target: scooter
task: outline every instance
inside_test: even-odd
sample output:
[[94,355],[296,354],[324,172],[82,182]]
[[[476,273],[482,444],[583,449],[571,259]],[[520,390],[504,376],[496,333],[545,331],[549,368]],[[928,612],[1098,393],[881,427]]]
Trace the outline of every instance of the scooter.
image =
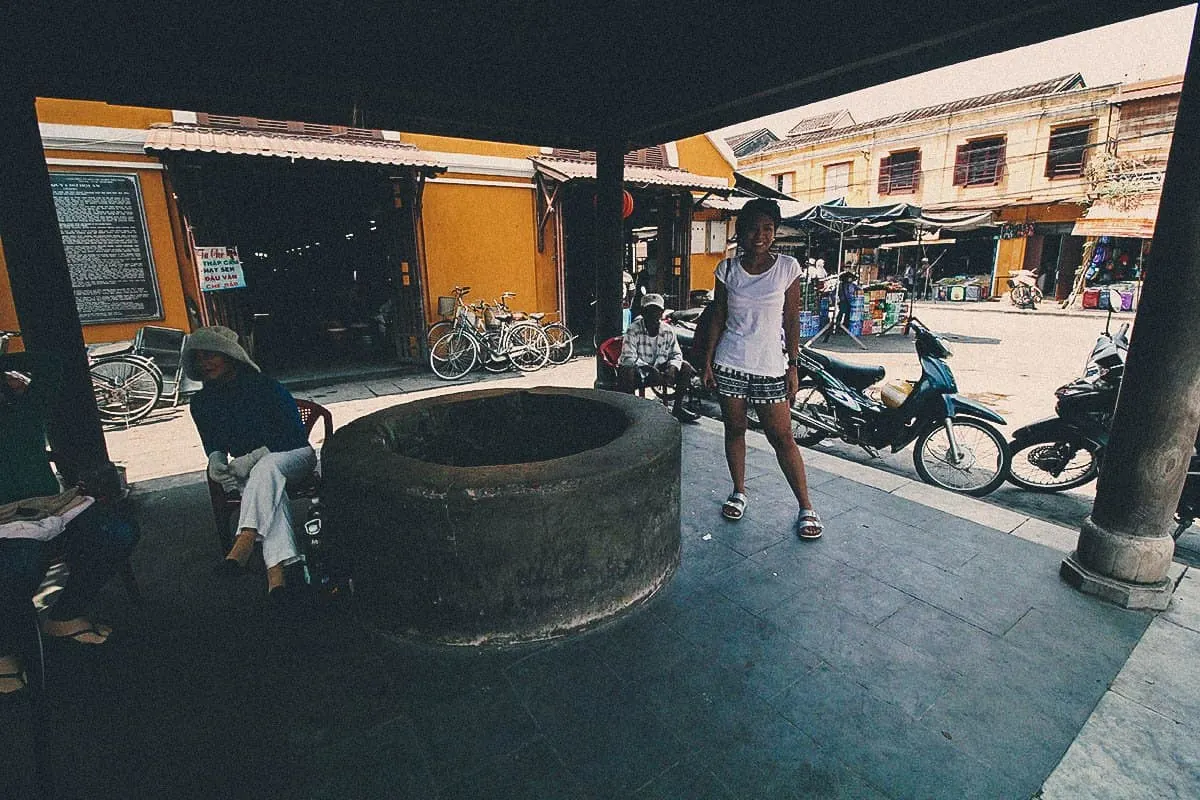
[[915,468],[923,481],[945,489],[974,496],[984,496],[1002,484],[1008,472],[1010,453],[1005,437],[990,423],[1005,424],[1003,417],[980,404],[959,395],[954,377],[945,359],[953,354],[945,342],[914,317],[905,325],[905,335],[911,330],[923,373],[918,381],[895,382],[884,387],[878,401],[865,392],[885,377],[883,366],[856,366],[807,348],[799,349],[800,389],[792,408],[793,434],[798,444],[809,447],[828,437],[837,437],[876,456],[879,448],[889,447],[895,453],[913,442]]
[[1040,420],[1015,431],[1010,446],[1012,457],[1008,480],[1018,487],[1035,492],[1054,492],[1081,486],[1096,478],[1109,440],[1109,430],[1123,374],[1125,357],[1129,345],[1126,324],[1114,336],[1105,330],[1098,338],[1086,362],[1083,375],[1056,390],[1056,416]]

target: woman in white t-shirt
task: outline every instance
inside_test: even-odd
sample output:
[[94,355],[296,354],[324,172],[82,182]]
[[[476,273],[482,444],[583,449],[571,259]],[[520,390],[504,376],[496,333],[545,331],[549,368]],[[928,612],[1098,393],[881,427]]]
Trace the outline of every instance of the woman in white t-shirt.
[[[734,490],[722,506],[722,515],[731,520],[740,520],[746,509],[745,472],[747,405],[753,405],[800,507],[795,531],[801,539],[819,539],[824,526],[810,502],[803,460],[791,432],[790,406],[798,390],[797,357],[799,345],[799,311],[804,270],[796,259],[771,252],[780,218],[779,206],[772,200],[753,199],[744,206],[737,218],[738,255],[721,261],[716,270],[715,309],[710,328],[704,373],[705,386],[718,389],[724,423],[726,456]],[[784,330],[785,349],[780,346],[780,327]]]

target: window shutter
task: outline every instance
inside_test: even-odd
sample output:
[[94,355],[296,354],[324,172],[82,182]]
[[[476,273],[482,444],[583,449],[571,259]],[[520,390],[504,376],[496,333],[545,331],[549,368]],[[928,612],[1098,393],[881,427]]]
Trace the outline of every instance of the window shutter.
[[965,185],[967,181],[969,158],[969,145],[964,144],[957,147],[953,175],[953,185],[960,186]]
[[999,183],[1003,177],[1006,160],[1006,139],[1001,138],[995,148],[995,169],[993,175],[993,183]]
[[883,196],[890,193],[892,162],[890,155],[883,158],[880,163],[880,168],[878,182],[878,193]]
[[920,188],[921,162],[921,153],[918,149],[916,153],[912,168],[912,179],[911,188],[914,193]]

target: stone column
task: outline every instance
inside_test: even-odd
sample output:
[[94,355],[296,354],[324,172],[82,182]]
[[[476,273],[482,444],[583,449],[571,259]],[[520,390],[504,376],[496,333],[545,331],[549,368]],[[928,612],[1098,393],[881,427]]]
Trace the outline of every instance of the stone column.
[[[609,143],[597,148],[597,173],[595,295],[597,301],[595,323],[597,345],[614,336],[621,335],[622,264],[624,256],[624,222],[622,218],[624,147]],[[600,363],[597,358],[597,386],[601,386]]]
[[104,469],[110,480],[113,475],[89,376],[85,345],[53,201],[32,92],[7,78],[0,82],[0,232],[14,301],[27,351],[50,354],[62,365],[62,385],[50,414],[48,434],[61,470],[70,481],[91,470]]
[[1172,520],[1200,424],[1200,349],[1195,341],[1200,314],[1200,149],[1193,144],[1200,139],[1200,27],[1194,30],[1153,243],[1115,417],[1091,515],[1084,522],[1075,552],[1062,563],[1061,575],[1078,588],[1130,608],[1164,609],[1174,588],[1169,571],[1173,557]]

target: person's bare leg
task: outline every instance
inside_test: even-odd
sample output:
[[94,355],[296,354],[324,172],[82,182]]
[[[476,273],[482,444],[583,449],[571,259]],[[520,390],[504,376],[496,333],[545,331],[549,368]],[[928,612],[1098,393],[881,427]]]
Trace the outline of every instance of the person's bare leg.
[[746,403],[744,399],[726,397],[722,395],[720,401],[724,426],[724,447],[728,466],[735,492],[745,493],[745,469],[746,447],[745,436],[747,428]]
[[801,510],[813,509],[809,495],[805,469],[801,453],[792,436],[790,412],[787,402],[780,402],[767,405],[757,405],[756,410],[768,440],[775,451],[778,462],[796,498]]

